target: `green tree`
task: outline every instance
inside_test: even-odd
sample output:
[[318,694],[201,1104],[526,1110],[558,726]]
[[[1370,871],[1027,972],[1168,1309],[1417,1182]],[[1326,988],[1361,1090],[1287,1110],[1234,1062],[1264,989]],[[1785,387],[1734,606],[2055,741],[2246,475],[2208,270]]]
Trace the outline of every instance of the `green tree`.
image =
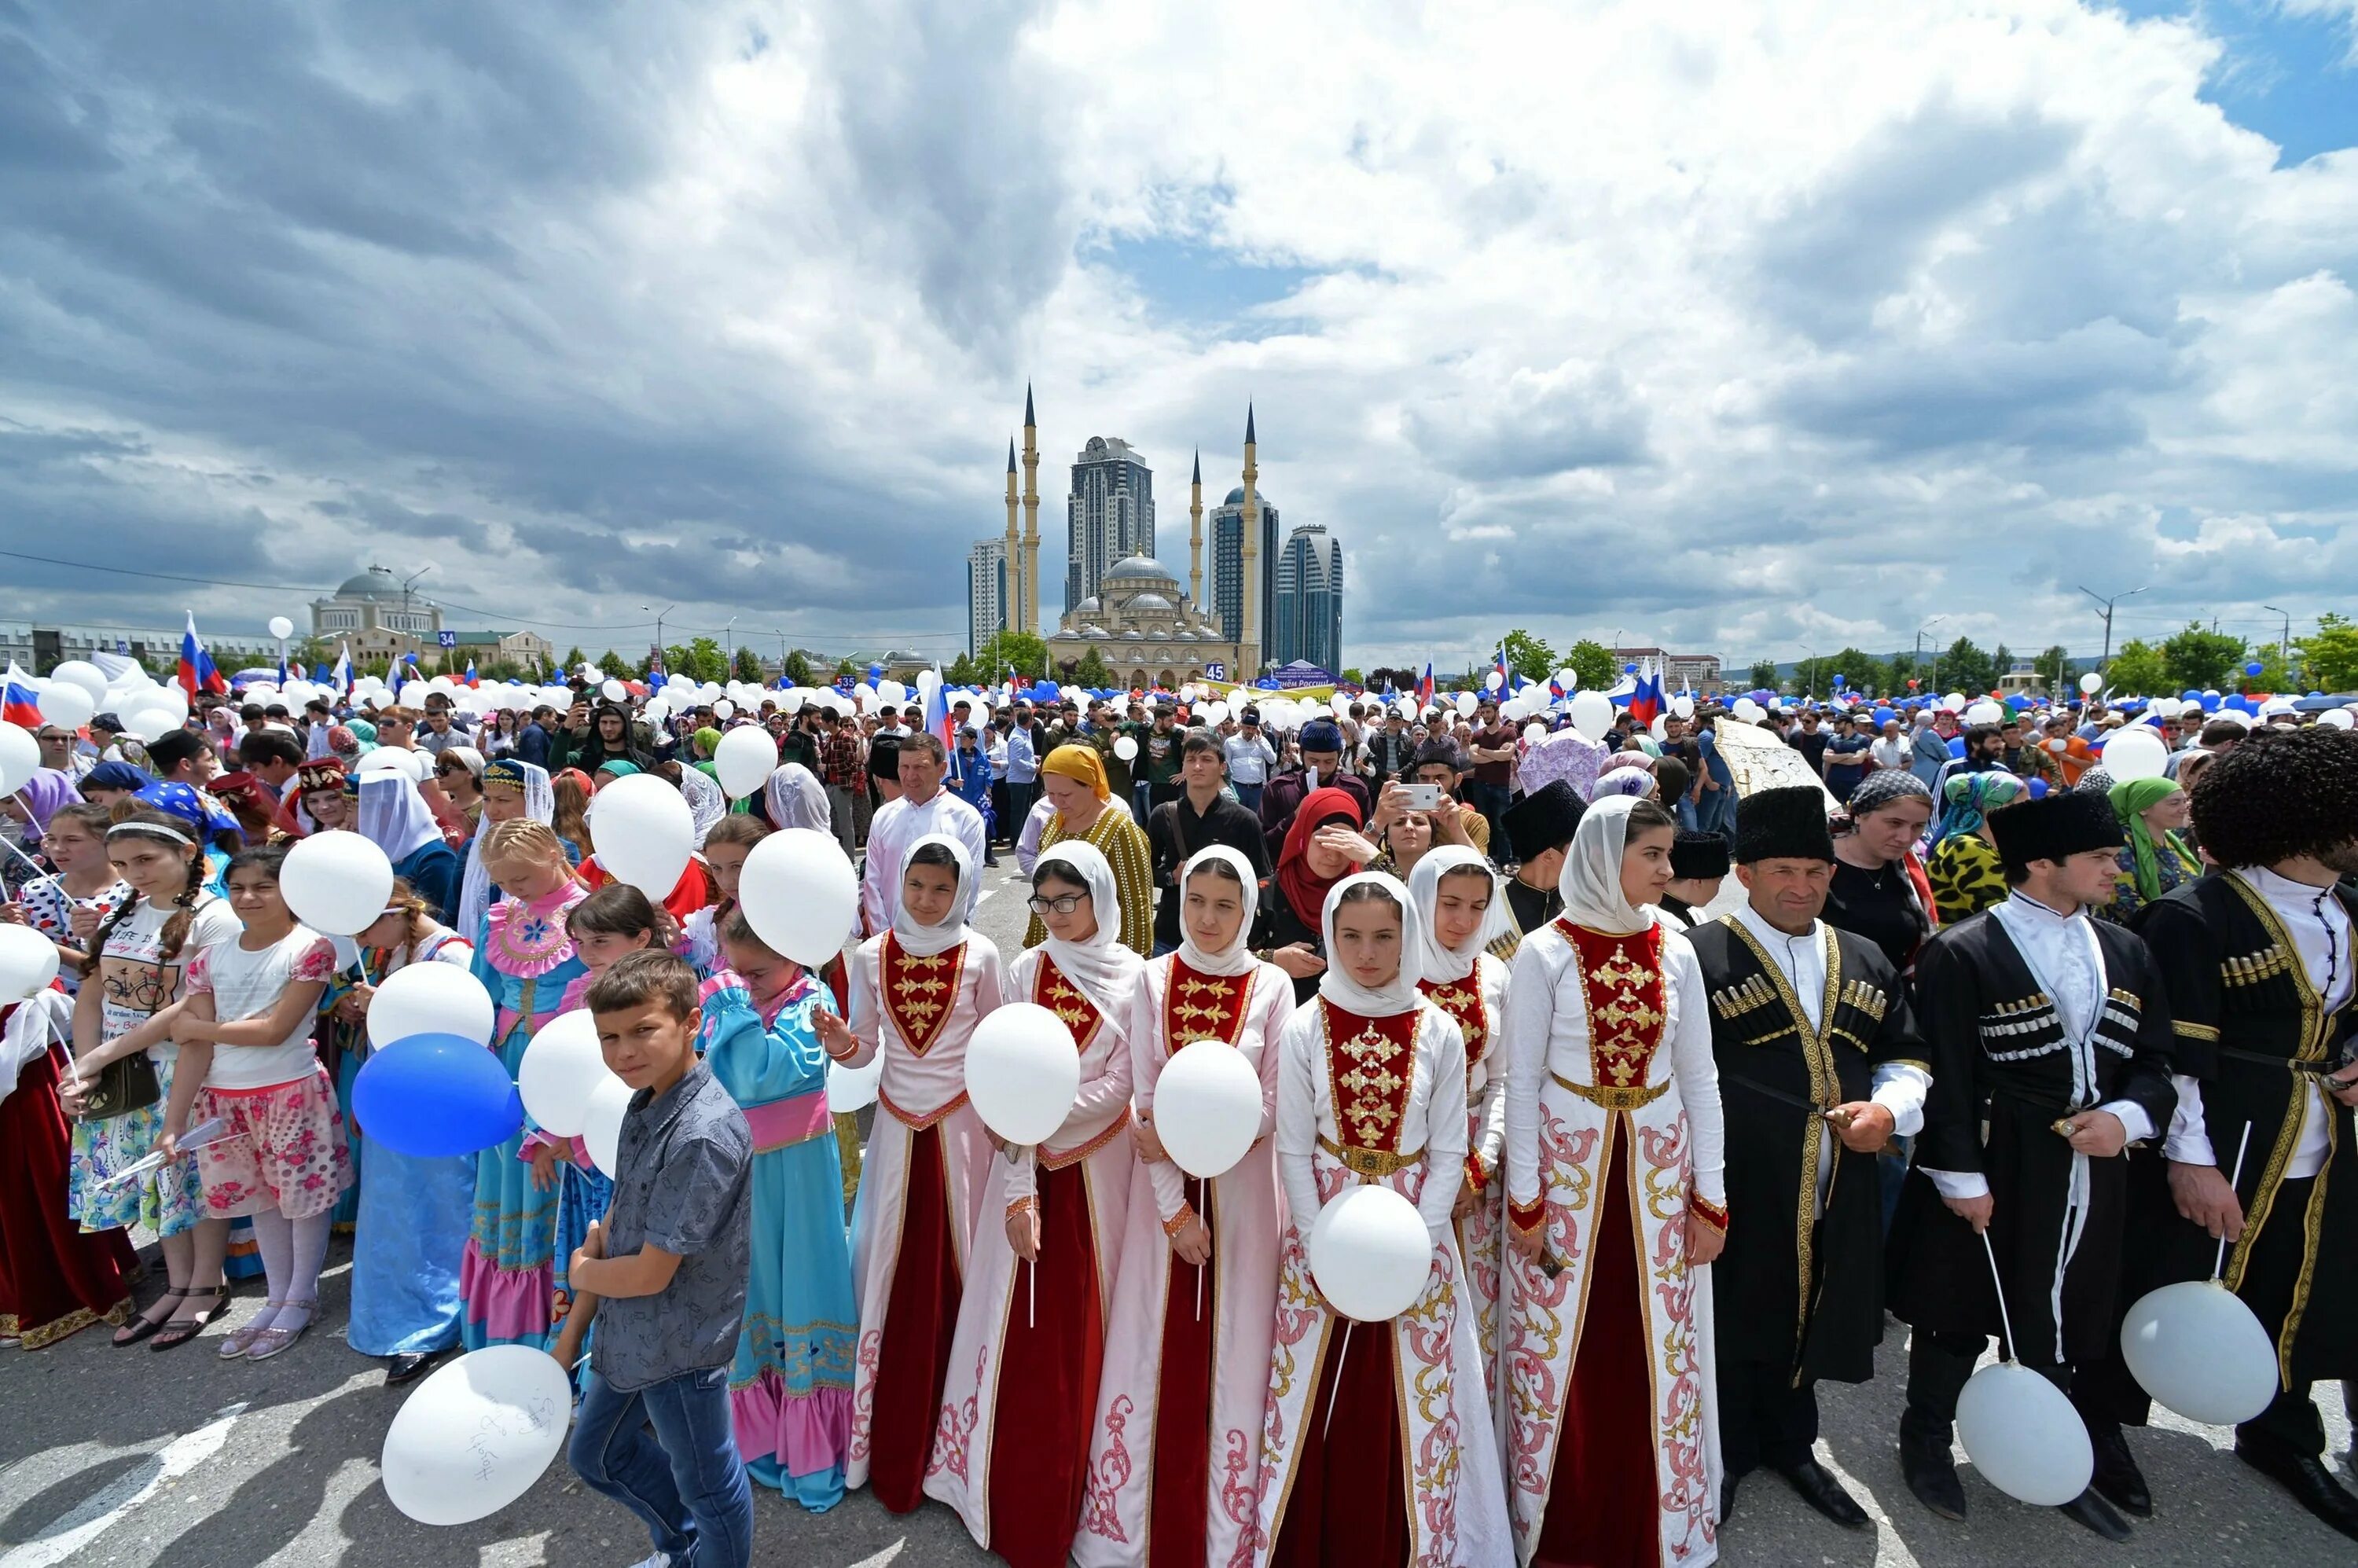
[[1003,629],[989,637],[975,653],[974,663],[992,681],[1003,681],[1010,667],[1027,679],[1041,676],[1047,667],[1047,653],[1044,641],[1035,633]]
[[1992,653],[1993,686],[2002,677],[2012,672],[2016,657],[2002,641]]
[[1595,690],[1608,690],[1617,683],[1615,662],[1610,649],[1592,639],[1584,638],[1574,643],[1564,654],[1564,666],[1574,673],[1580,688]]
[[2123,643],[2113,654],[2104,672],[2109,688],[2117,692],[2150,694],[2182,689],[2184,684],[2172,681],[2163,653],[2141,640],[2132,639]]
[[[2240,677],[2245,644],[2241,637],[2208,631],[2198,622],[2192,622],[2163,643],[2159,649],[2164,669],[2164,685],[2174,688],[2231,689],[2231,682]],[[2125,687],[2115,679],[2116,688],[2152,691],[2159,687]]]
[[610,649],[601,654],[596,665],[606,676],[627,679],[633,677],[635,673],[628,663],[617,653]]
[[1060,667],[1065,682],[1091,688],[1104,688],[1115,685],[1114,676],[1099,651],[1092,645],[1079,659],[1061,661]]
[[984,677],[979,673],[975,661],[970,655],[961,653],[944,673],[945,683],[953,686],[980,685]]
[[1782,683],[1776,663],[1771,660],[1758,660],[1752,663],[1748,671],[1749,689],[1777,691],[1780,689]]
[[2237,674],[2238,684],[2247,691],[2272,694],[2284,694],[2301,690],[2299,675],[2283,660],[2278,645],[2269,645],[2250,650],[2246,664],[2255,660],[2263,666],[2257,676],[2244,676],[2239,668]]
[[2358,688],[2358,623],[2336,612],[2327,612],[2320,617],[2318,633],[2298,640],[2306,687],[2331,693],[2347,692]]
[[1360,670],[1355,667],[1347,667],[1338,673],[1338,679],[1347,684],[1364,687],[1365,683]]
[[766,677],[759,656],[750,646],[741,645],[736,650],[732,667],[734,679],[759,684]]
[[585,662],[586,656],[582,649],[577,645],[568,650],[563,659],[563,672],[568,675]]
[[1894,655],[1886,666],[1887,685],[1884,689],[1886,695],[1903,696],[1908,692],[1908,680],[1920,675],[1913,653],[1902,652]]
[[857,681],[860,674],[850,658],[845,657],[838,660],[832,678],[838,682],[849,680]]
[[1844,675],[1846,689],[1855,694],[1867,695],[1887,690],[1890,683],[1887,668],[1882,661],[1857,648],[1847,645],[1830,657],[1826,678],[1821,682],[1821,691],[1833,691],[1831,675]]
[[1997,673],[1992,657],[1967,638],[1961,636],[1941,655],[1938,665],[1940,679],[1945,689],[1962,692],[1970,697],[1989,692],[1996,685]]
[[783,673],[789,684],[795,687],[807,688],[813,684],[813,673],[809,659],[802,649],[797,648],[791,651],[784,659]]
[[2076,668],[2064,647],[2055,643],[2043,651],[2035,661],[2035,668],[2045,689],[2051,696],[2062,697],[2076,692]]
[[1508,667],[1524,679],[1544,684],[1552,676],[1557,666],[1554,654],[1546,642],[1520,629],[1515,629],[1507,633],[1501,643]]

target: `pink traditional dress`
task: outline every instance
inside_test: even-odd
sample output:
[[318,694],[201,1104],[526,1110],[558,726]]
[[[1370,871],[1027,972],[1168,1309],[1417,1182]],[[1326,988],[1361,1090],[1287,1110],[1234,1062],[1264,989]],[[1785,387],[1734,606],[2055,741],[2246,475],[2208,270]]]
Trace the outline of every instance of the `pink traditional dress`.
[[[1253,1529],[1283,1208],[1274,1169],[1277,1037],[1294,1009],[1291,979],[1280,968],[1254,958],[1248,946],[1256,902],[1252,867],[1237,850],[1217,846],[1198,852],[1183,871],[1180,886],[1213,858],[1230,863],[1244,889],[1238,938],[1223,953],[1204,954],[1190,938],[1175,952],[1148,963],[1129,1029],[1136,1111],[1151,1124],[1158,1078],[1173,1053],[1202,1039],[1237,1048],[1260,1075],[1262,1098],[1257,1141],[1238,1165],[1210,1180],[1189,1177],[1166,1158],[1132,1181],[1091,1445],[1088,1482],[1073,1556],[1083,1568],[1195,1568],[1229,1563]],[[1177,1260],[1171,1239],[1198,1217],[1212,1236],[1211,1260],[1200,1270]]]
[[[1281,1033],[1277,1152],[1291,1221],[1283,1250],[1262,1442],[1258,1522],[1233,1562],[1295,1568],[1414,1564],[1419,1568],[1505,1568],[1514,1561],[1470,1292],[1466,1289],[1451,1214],[1464,1170],[1467,1119],[1463,1042],[1456,1025],[1418,992],[1420,921],[1402,886],[1390,877],[1364,872],[1338,882],[1329,894],[1324,922],[1327,950],[1336,953],[1336,910],[1353,887],[1373,881],[1403,908],[1402,968],[1375,991],[1355,984],[1337,964],[1322,978],[1320,995],[1297,1009]],[[1433,1240],[1431,1270],[1422,1295],[1390,1323],[1351,1324],[1325,1303],[1309,1270],[1305,1239],[1321,1207],[1354,1184],[1381,1184],[1414,1203]]]
[[966,1098],[964,1052],[978,1022],[1008,998],[1006,971],[994,944],[976,938],[964,922],[977,886],[965,846],[947,836],[928,835],[911,846],[943,845],[959,863],[957,908],[940,926],[923,926],[897,906],[893,926],[861,945],[852,959],[850,1025],[860,1045],[841,1065],[862,1069],[882,1054],[876,1115],[853,1221],[853,1267],[860,1317],[847,1486],[869,1486],[888,1511],[906,1513],[920,1505],[993,1146]]
[[1618,882],[1628,796],[1590,806],[1563,871],[1565,915],[1524,937],[1514,963],[1503,1036],[1508,1080],[1507,1184],[1509,1223],[1525,1231],[1543,1226],[1547,1271],[1512,1254],[1502,1411],[1510,1510],[1522,1563],[1618,1567],[1710,1564],[1717,1554],[1714,1511],[1719,1487],[1708,1272],[1688,1267],[1684,1221],[1691,1207],[1724,1228],[1721,1114],[1704,977],[1687,940],[1626,902]]
[[[1043,853],[1040,863],[1066,860],[1090,889],[1098,931],[1087,944],[1054,938],[1023,953],[1010,966],[1011,994],[1059,1013],[1080,1046],[1080,1083],[1074,1107],[1056,1134],[1017,1162],[993,1155],[924,1492],[956,1509],[977,1542],[1019,1568],[1059,1568],[1066,1563],[1082,1508],[1092,1422],[1120,1254],[1116,1246],[1137,1163],[1130,1139],[1131,1070],[1126,1030],[1143,965],[1118,941],[1120,903],[1110,866],[1094,847],[1073,839]],[[1008,1216],[1028,1207],[1037,1210],[1041,1239],[1037,1262],[1019,1267],[1004,1230]]]

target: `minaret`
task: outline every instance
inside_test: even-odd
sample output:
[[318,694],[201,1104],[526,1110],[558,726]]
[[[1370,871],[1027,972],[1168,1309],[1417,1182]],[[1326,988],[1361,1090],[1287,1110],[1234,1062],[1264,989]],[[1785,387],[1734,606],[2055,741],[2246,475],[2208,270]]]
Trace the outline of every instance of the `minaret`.
[[1036,425],[1031,385],[1027,384],[1022,447],[1024,532],[1022,545],[1022,563],[1019,602],[1022,605],[1022,630],[1040,634],[1039,537],[1037,517],[1039,500],[1036,485],[1038,460]]
[[1191,483],[1190,596],[1191,602],[1200,611],[1206,605],[1201,590],[1202,570],[1201,564],[1202,544],[1202,485],[1200,467],[1200,451],[1195,454]]
[[1017,460],[1014,441],[1011,437],[1006,474],[1006,493],[1007,522],[1004,546],[1004,573],[1001,608],[1002,626],[1010,630],[1019,629],[1016,604],[1021,598],[1022,567],[1018,526]]
[[1241,551],[1242,632],[1238,652],[1240,670],[1236,676],[1241,684],[1250,686],[1260,676],[1259,576],[1256,568],[1260,530],[1259,508],[1256,491],[1258,472],[1253,411],[1249,401],[1242,474],[1243,499]]

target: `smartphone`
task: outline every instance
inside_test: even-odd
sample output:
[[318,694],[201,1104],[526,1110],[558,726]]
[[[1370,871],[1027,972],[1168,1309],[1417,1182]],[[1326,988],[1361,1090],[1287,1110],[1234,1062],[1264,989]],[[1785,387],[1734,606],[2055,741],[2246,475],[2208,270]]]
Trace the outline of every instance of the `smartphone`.
[[1413,811],[1429,812],[1439,809],[1443,800],[1443,790],[1439,784],[1412,783],[1401,785],[1406,808]]

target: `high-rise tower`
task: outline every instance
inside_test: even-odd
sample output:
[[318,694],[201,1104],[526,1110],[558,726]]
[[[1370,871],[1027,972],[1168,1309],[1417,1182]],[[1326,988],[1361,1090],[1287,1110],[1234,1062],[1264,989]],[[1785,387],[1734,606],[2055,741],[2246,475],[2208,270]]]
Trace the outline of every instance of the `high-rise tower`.
[[1007,517],[1001,562],[1003,579],[1002,592],[999,601],[1000,625],[1011,630],[1020,628],[1022,563],[1018,520],[1017,460],[1014,440],[1011,438],[1008,453],[1005,496]]
[[1202,589],[1202,521],[1203,515],[1200,451],[1195,457],[1191,485],[1190,578],[1189,602],[1200,609],[1206,606]]
[[[1249,401],[1248,422],[1244,443],[1241,559],[1243,581],[1249,586],[1257,580],[1258,547],[1260,512],[1256,491],[1258,474],[1257,444],[1252,406]],[[1244,600],[1243,627],[1239,640],[1239,661],[1242,666],[1235,678],[1249,685],[1259,676],[1260,666],[1260,639],[1259,595],[1247,591]]]
[[1022,449],[1024,530],[1022,545],[1022,564],[1018,596],[1019,614],[1012,618],[1020,630],[1039,634],[1041,622],[1038,565],[1039,540],[1037,516],[1039,500],[1036,484],[1038,461],[1037,429],[1031,385],[1027,384]]

